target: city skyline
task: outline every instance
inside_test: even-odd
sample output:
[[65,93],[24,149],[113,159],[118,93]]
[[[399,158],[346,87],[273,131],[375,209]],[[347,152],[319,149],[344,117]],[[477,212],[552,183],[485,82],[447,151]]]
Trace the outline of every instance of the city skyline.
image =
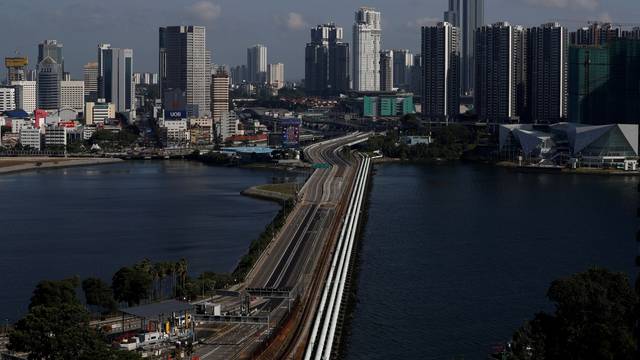
[[[212,63],[236,65],[245,63],[246,48],[256,43],[262,43],[270,49],[270,62],[283,62],[287,67],[287,80],[298,80],[304,78],[304,51],[291,45],[307,43],[309,29],[315,25],[333,21],[345,29],[345,39],[350,43],[354,9],[365,5],[377,8],[382,14],[383,48],[405,48],[415,52],[419,49],[420,35],[419,27],[441,21],[443,12],[447,10],[448,0],[438,0],[421,3],[414,0],[402,0],[391,3],[380,0],[366,2],[344,1],[332,6],[311,3],[302,5],[290,0],[269,4],[248,0],[254,6],[240,5],[228,0],[180,2],[157,1],[151,8],[145,0],[127,1],[128,12],[122,13],[120,5],[125,1],[117,0],[108,4],[91,0],[78,4],[68,0],[62,0],[55,3],[41,0],[8,4],[8,10],[0,15],[0,19],[7,27],[22,29],[19,34],[6,39],[3,56],[13,56],[16,50],[22,55],[28,56],[32,67],[37,57],[37,44],[47,39],[56,39],[65,45],[65,70],[71,72],[74,78],[82,79],[82,65],[94,60],[95,48],[100,42],[111,43],[114,47],[131,48],[136,52],[136,72],[157,72],[157,29],[162,26],[181,24],[207,26],[207,48],[212,50]],[[610,20],[623,23],[633,22],[640,14],[629,0],[596,1],[554,0],[486,0],[485,23],[490,24],[499,21],[508,21],[514,25],[533,26],[552,20],[578,20],[560,22],[571,30],[583,25],[588,20]],[[56,21],[44,21],[39,27],[25,27],[20,18],[37,18]],[[233,40],[229,41],[229,33],[234,34]]]

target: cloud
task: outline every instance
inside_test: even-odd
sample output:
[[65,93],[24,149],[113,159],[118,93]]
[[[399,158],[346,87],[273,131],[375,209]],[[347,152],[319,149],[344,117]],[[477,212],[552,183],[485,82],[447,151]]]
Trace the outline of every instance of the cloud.
[[524,0],[529,4],[549,8],[554,8],[563,9],[568,8],[581,9],[593,11],[599,6],[599,0]]
[[221,15],[222,10],[220,6],[210,1],[199,1],[189,6],[186,10],[189,14],[200,20],[205,21],[211,21],[217,18]]
[[302,15],[298,13],[292,12],[290,12],[287,17],[286,21],[286,25],[288,29],[293,30],[299,30],[303,29],[307,27],[307,25]]
[[407,22],[407,27],[411,28],[415,28],[419,29],[423,26],[432,26],[442,21],[441,19],[430,17],[424,17],[411,21]]

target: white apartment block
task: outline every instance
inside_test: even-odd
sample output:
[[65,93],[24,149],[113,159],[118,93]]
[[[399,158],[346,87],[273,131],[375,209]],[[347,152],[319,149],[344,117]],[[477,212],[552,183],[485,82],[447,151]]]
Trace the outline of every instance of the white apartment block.
[[276,63],[274,64],[268,64],[268,84],[272,87],[278,90],[282,89],[285,85],[284,78],[284,63]]
[[0,87],[0,111],[8,111],[16,109],[15,94],[15,89],[11,87]]
[[15,89],[15,96],[16,108],[21,109],[28,113],[28,114],[32,114],[35,110],[37,105],[36,88],[36,81],[14,81],[10,83]]
[[353,89],[357,91],[379,91],[380,83],[380,71],[379,56],[381,49],[381,16],[380,12],[372,8],[362,7],[355,13],[355,22],[353,28]]
[[36,150],[41,150],[41,135],[39,129],[31,127],[22,127],[19,133],[19,143],[24,147],[29,147]]
[[63,127],[52,126],[45,129],[45,142],[46,146],[67,146],[67,128]]
[[60,105],[61,109],[72,109],[77,111],[82,112],[84,108],[84,98],[85,94],[84,81],[62,81],[60,85],[61,92],[60,95]]

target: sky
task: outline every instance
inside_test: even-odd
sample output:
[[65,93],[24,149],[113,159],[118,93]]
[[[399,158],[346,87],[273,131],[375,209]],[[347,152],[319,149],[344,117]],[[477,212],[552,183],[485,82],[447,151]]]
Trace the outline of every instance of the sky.
[[[83,64],[96,59],[98,43],[109,43],[116,47],[134,49],[134,71],[139,72],[158,72],[158,27],[170,25],[203,25],[207,27],[207,44],[212,53],[212,61],[217,64],[239,65],[246,63],[246,48],[257,43],[266,44],[270,63],[281,62],[285,63],[285,75],[288,80],[298,80],[304,76],[304,46],[309,40],[309,27],[332,21],[345,28],[345,41],[351,42],[354,11],[361,6],[374,6],[382,12],[383,48],[407,48],[417,52],[419,45],[419,27],[441,20],[448,0],[370,0],[366,2],[350,0],[77,0],[0,0],[0,57],[11,56],[17,53],[28,56],[32,66],[37,61],[37,44],[46,39],[55,39],[64,44],[65,68],[76,78],[81,78]],[[530,26],[556,20],[573,29],[583,25],[589,20],[611,21],[626,24],[640,21],[640,0],[485,0],[486,6],[485,12],[486,22],[508,21],[514,24]]]

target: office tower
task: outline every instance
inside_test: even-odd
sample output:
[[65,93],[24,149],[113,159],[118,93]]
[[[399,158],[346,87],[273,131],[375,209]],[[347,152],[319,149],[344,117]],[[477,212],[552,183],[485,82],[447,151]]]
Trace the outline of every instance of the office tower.
[[567,115],[568,59],[568,30],[557,23],[548,23],[538,27],[529,28],[528,43],[528,79],[531,120],[537,123],[553,123],[565,120]]
[[83,70],[84,77],[85,95],[85,101],[93,101],[97,100],[98,90],[98,62],[91,62],[84,65]]
[[247,67],[249,82],[255,84],[262,84],[266,82],[267,78],[267,63],[268,65],[267,48],[264,46],[259,44],[251,47],[247,49]]
[[160,45],[159,58],[160,93],[166,110],[168,104],[165,98],[166,92],[177,90],[185,95],[184,103],[187,109],[183,109],[189,117],[205,117],[211,115],[210,106],[210,85],[211,81],[210,60],[210,54],[206,49],[206,29],[202,26],[173,26],[159,28]]
[[118,113],[130,113],[129,121],[135,119],[135,85],[133,81],[133,50],[129,49],[112,48],[110,44],[101,44],[98,48],[98,97],[114,104]]
[[381,16],[380,12],[372,8],[362,7],[355,14],[355,22],[353,28],[353,89],[357,91],[379,91],[380,79],[380,71],[379,56],[381,49]]
[[232,67],[231,70],[231,78],[230,80],[233,85],[239,85],[248,81],[247,70],[247,69],[246,65],[237,65],[239,66]]
[[414,55],[414,64],[411,68],[410,75],[410,90],[417,96],[421,97],[423,93],[422,88],[423,88],[422,67],[423,63],[421,54]]
[[36,81],[14,81],[10,83],[15,89],[15,96],[16,108],[21,109],[28,113],[28,114],[32,114],[36,108],[37,103],[36,92]]
[[464,94],[473,95],[473,90],[475,75],[475,59],[474,55],[475,45],[475,36],[477,28],[484,26],[484,0],[462,0],[463,11],[461,27],[462,35],[462,46],[461,50],[462,62],[462,82],[461,87]]
[[476,63],[475,108],[479,120],[491,123],[501,123],[518,122],[521,116],[525,116],[526,106],[526,30],[519,26],[513,26],[506,22],[502,22],[489,26],[484,26],[478,29],[476,35],[476,47],[475,51]]
[[311,42],[306,44],[305,53],[305,90],[310,94],[335,94],[349,90],[349,47],[348,43],[343,43],[343,29],[332,23],[329,24],[319,25],[311,29]]
[[276,63],[274,64],[268,64],[268,84],[273,88],[278,90],[284,87],[284,63]]
[[640,48],[640,40],[630,39],[615,39],[608,42],[607,46],[590,46],[570,47],[569,54],[568,117],[570,122],[594,125],[600,125],[622,123],[626,124],[637,123],[637,115],[640,111]]
[[60,93],[60,109],[72,109],[78,112],[82,112],[84,108],[84,102],[85,86],[84,81],[62,81],[60,85],[61,92]]
[[400,49],[398,50],[393,50],[393,87],[402,89],[409,90],[411,81],[411,70],[414,64],[414,56],[409,50],[405,49]]
[[64,72],[64,66],[63,45],[62,43],[58,43],[57,40],[46,40],[42,43],[38,45],[38,64],[42,62],[45,58],[49,57],[53,59],[56,63],[60,65],[62,70],[61,73],[61,79]]
[[444,21],[449,23],[456,27],[460,28],[461,13],[460,0],[449,0],[449,5],[448,9],[444,14]]
[[37,107],[46,110],[58,110],[60,103],[60,84],[63,74],[62,65],[57,63],[53,58],[48,56],[38,63],[37,76]]
[[394,76],[393,68],[394,62],[394,55],[393,51],[389,50],[385,50],[380,52],[380,86],[379,90],[385,92],[389,92],[393,90]]
[[5,57],[5,65],[7,69],[7,84],[11,84],[11,82],[18,81],[26,81],[26,67],[28,64],[28,57]]
[[215,122],[220,121],[221,114],[229,111],[229,88],[230,82],[229,73],[222,71],[212,75],[211,88],[211,105],[212,117]]
[[459,115],[460,97],[460,59],[458,29],[445,21],[434,26],[422,27],[422,48],[423,82],[422,109],[424,118],[432,121],[446,121],[453,120]]
[[15,89],[12,87],[0,87],[0,112],[15,110],[16,108],[15,93]]
[[622,33],[620,27],[615,27],[610,23],[593,22],[589,26],[581,28],[574,32],[571,32],[570,37],[570,44],[573,45],[604,46],[610,41],[621,37]]

